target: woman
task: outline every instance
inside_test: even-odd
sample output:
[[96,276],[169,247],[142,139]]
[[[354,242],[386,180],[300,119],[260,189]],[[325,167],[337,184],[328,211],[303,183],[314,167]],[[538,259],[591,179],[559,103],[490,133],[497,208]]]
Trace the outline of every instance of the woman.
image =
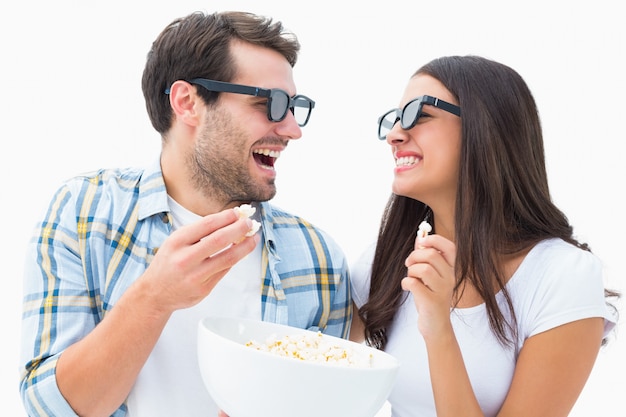
[[[496,62],[476,56],[454,56],[435,59],[418,70],[410,79],[398,109],[392,110],[379,119],[379,138],[388,142],[396,163],[391,197],[382,218],[377,245],[353,266],[353,290],[358,313],[353,325],[353,340],[362,340],[397,357],[402,364],[390,401],[394,417],[423,416],[567,416],[590,374],[602,342],[617,320],[605,297],[618,296],[603,289],[602,265],[585,244],[577,242],[566,216],[551,202],[545,165],[542,133],[535,101],[525,82],[513,69]],[[432,226],[432,233],[424,237],[415,237],[420,223],[426,219]]]

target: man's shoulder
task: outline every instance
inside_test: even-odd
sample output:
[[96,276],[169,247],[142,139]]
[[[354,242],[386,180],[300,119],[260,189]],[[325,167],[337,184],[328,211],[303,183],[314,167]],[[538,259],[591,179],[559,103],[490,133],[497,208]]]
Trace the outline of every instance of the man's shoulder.
[[65,181],[66,184],[73,185],[88,183],[98,186],[105,187],[113,184],[136,183],[142,178],[144,172],[143,168],[126,167],[128,168],[101,168],[90,171],[83,172],[75,175]]
[[108,189],[115,189],[124,192],[130,192],[134,193],[138,190],[144,190],[164,187],[164,184],[160,167],[149,167],[123,167],[101,168],[94,170],[81,173],[67,179],[64,183],[72,189],[78,188],[82,189],[89,185],[91,188]]
[[161,171],[148,168],[134,167],[126,167],[124,168],[103,168],[79,174],[65,181],[62,189],[64,194],[69,196],[81,210],[85,210],[87,206],[104,210],[128,210],[140,203],[140,219],[157,212],[167,211],[166,197],[166,191]]
[[85,173],[78,176],[92,177],[97,176],[109,179],[131,180],[135,180],[141,178],[144,174],[146,172],[146,168],[142,167],[112,167],[110,168],[100,168],[100,169]]

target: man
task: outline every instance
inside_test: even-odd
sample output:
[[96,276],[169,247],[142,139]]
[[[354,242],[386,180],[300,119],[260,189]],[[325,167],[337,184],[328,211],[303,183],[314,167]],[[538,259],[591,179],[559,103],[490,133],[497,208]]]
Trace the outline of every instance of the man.
[[[82,415],[180,416],[217,415],[218,409],[204,388],[197,365],[196,336],[199,319],[209,315],[255,318],[347,337],[352,313],[346,258],[330,236],[310,224],[267,203],[276,194],[274,163],[291,139],[299,139],[315,103],[306,96],[297,95],[292,73],[300,46],[295,36],[284,31],[281,23],[247,13],[229,12],[209,14],[195,13],[171,22],[154,42],[144,70],[142,86],[150,120],[163,139],[160,159],[145,169],[103,170],[68,181],[56,193],[27,253],[22,346],[22,398],[29,415],[61,416]],[[256,210],[251,220],[234,208],[249,203]],[[261,223],[261,231],[254,233],[254,221]]]

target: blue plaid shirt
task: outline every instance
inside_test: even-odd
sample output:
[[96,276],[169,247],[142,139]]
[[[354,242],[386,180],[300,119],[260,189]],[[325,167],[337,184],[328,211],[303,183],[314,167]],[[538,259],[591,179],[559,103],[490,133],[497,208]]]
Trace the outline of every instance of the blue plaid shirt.
[[[42,222],[38,224],[27,251],[24,282],[21,361],[21,394],[26,409],[31,416],[71,416],[75,414],[61,394],[56,383],[55,369],[58,358],[65,349],[91,332],[131,284],[146,270],[159,247],[172,231],[172,224],[160,165],[158,160],[146,169],[103,170],[67,181],[55,194]],[[262,203],[260,207],[263,239],[261,300],[263,320],[314,330],[345,338],[349,331],[352,309],[347,263],[343,252],[329,236],[302,219],[280,210],[268,203]],[[114,416],[126,415],[126,407],[122,404]]]

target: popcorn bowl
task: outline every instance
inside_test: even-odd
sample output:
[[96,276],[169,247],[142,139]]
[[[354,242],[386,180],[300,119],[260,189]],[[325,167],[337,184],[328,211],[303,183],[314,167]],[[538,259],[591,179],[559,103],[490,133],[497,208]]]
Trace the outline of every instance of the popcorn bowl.
[[272,338],[307,338],[318,333],[293,327],[255,320],[212,317],[207,317],[200,321],[198,330],[198,357],[201,375],[208,391],[220,409],[232,417],[374,417],[384,404],[394,384],[399,365],[398,361],[389,354],[364,345],[328,335],[320,335],[325,344],[336,346],[361,358],[366,357],[370,360],[367,366],[350,366],[339,363],[323,363],[286,357],[247,346],[249,342],[264,343]]

